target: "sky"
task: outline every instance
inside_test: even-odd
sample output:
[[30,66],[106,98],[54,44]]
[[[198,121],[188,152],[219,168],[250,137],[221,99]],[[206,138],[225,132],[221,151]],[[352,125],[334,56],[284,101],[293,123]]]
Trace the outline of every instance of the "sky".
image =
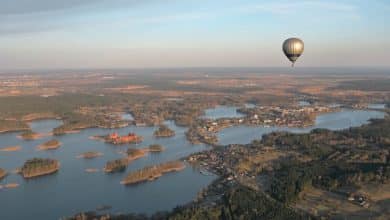
[[390,35],[390,0],[312,0],[294,1],[276,0],[272,1],[256,0],[0,0],[0,69],[45,69],[68,68],[137,68],[192,67],[257,67],[288,66],[289,62],[284,56],[281,49],[283,41],[290,37],[300,37],[305,43],[305,52],[295,65],[305,67],[333,67],[346,66],[350,67],[371,66],[389,67]]

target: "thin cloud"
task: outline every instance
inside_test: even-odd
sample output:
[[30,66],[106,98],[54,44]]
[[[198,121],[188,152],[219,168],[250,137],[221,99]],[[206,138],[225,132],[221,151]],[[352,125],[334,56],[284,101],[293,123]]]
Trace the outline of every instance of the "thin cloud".
[[170,0],[104,0],[66,0],[68,1],[52,0],[0,0],[0,36],[19,34],[35,33],[44,32],[70,27],[74,27],[82,25],[89,22],[88,13],[102,14],[108,11],[116,10],[125,8],[130,9],[143,5],[154,3],[169,2]]
[[262,12],[266,12],[278,15],[288,15],[292,14],[312,12],[325,11],[337,12],[344,15],[352,17],[359,17],[358,8],[354,5],[349,4],[332,2],[308,1],[304,1],[302,2],[268,3],[250,5],[242,7],[239,10],[242,12],[253,13]]
[[0,0],[0,15],[18,15],[50,12],[63,11],[81,8],[86,7],[99,7],[102,9],[132,7],[143,4],[162,1],[163,0]]
[[354,5],[347,4],[341,3],[321,2],[317,1],[303,1],[305,2],[289,3],[269,3],[249,5],[241,7],[233,8],[223,8],[217,9],[211,12],[207,12],[203,11],[195,12],[183,13],[165,16],[159,16],[142,19],[143,18],[138,19],[136,23],[160,23],[178,21],[197,20],[215,18],[240,14],[244,13],[251,13],[266,12],[278,15],[288,15],[300,13],[301,14],[306,14],[310,12],[315,14],[319,11],[333,12],[334,13],[329,13],[329,17],[335,13],[343,15],[344,17],[348,17],[354,19],[359,19],[358,7]]
[[210,18],[214,15],[210,13],[200,12],[196,12],[194,13],[186,13],[171,15],[163,16],[159,16],[141,19],[140,18],[137,22],[141,23],[165,23],[170,22],[181,21],[198,20]]
[[[0,4],[5,5],[5,7],[0,7],[0,35],[34,32],[43,32],[67,27],[90,26],[101,26],[122,23],[125,19],[128,24],[150,24],[171,23],[175,22],[219,18],[229,16],[237,16],[248,13],[270,13],[279,16],[297,15],[298,16],[313,15],[313,19],[321,19],[331,17],[336,14],[340,17],[354,19],[359,19],[359,8],[351,4],[323,1],[280,2],[266,3],[260,3],[242,6],[232,7],[221,7],[206,11],[202,10],[197,11],[192,10],[188,12],[182,11],[176,11],[176,13],[159,15],[154,15],[139,17],[134,16],[117,18],[109,21],[99,21],[96,25],[96,20],[83,15],[87,12],[103,13],[109,10],[113,10],[125,8],[132,8],[141,4],[156,3],[173,4],[175,0],[72,0],[64,1],[48,0],[0,0]],[[73,15],[81,20],[72,21]]]
[[0,15],[9,15],[26,14],[39,13],[43,12],[52,11],[65,10],[95,3],[105,1],[103,0],[69,0],[65,1],[47,0],[32,0],[34,1],[28,0],[0,0],[1,7],[0,8]]

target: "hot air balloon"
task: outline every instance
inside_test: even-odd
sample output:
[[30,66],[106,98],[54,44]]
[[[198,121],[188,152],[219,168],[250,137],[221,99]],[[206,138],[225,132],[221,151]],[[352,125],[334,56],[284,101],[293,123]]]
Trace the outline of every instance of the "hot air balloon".
[[302,40],[297,38],[290,38],[286,40],[285,40],[283,44],[283,52],[292,63],[292,66],[293,68],[296,61],[302,54],[304,50],[304,44]]

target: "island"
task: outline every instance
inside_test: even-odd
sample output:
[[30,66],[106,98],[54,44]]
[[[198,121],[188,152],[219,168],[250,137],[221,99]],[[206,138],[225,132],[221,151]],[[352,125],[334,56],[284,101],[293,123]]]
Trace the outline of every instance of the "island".
[[93,168],[89,168],[85,169],[85,172],[90,173],[94,173],[99,172],[99,169]]
[[57,149],[61,146],[61,142],[57,141],[59,140],[52,139],[54,140],[50,140],[42,144],[37,147],[38,150],[53,150]]
[[127,157],[126,160],[127,158],[128,163],[146,156],[148,151],[147,149],[143,149],[129,148],[126,153]]
[[149,166],[137,171],[129,173],[121,182],[121,184],[126,185],[136,184],[139,183],[147,181],[152,181],[159,178],[160,177],[164,174],[166,173],[179,171],[184,169],[185,168],[185,164],[183,162],[179,161],[172,161],[170,162],[169,162],[153,166]]
[[128,160],[125,158],[121,158],[123,159],[118,159],[110,161],[107,162],[104,168],[104,172],[109,173],[124,172],[128,165]]
[[77,158],[92,159],[98,157],[103,156],[103,153],[99,152],[89,151],[90,152],[86,152],[81,154],[77,156]]
[[158,129],[154,132],[154,136],[157,137],[171,137],[175,135],[175,132],[167,126],[165,125],[160,125]]
[[126,157],[124,158],[114,160],[110,161],[107,162],[105,167],[104,170],[107,173],[123,172],[127,167],[129,163],[130,163],[135,160],[139,159],[146,156],[149,151],[149,149],[138,149],[130,148],[124,153]]
[[99,140],[103,140],[107,143],[110,143],[115,145],[132,144],[137,144],[142,142],[143,140],[143,138],[133,133],[130,133],[121,137],[118,133],[114,132],[114,133],[104,136],[96,136],[92,138]]
[[7,174],[7,173],[4,169],[0,168],[0,180],[4,178]]
[[31,178],[52,174],[58,171],[59,170],[60,164],[57,160],[51,159],[34,158],[34,159],[27,160],[24,164],[22,168],[20,168],[19,172],[25,179]]
[[150,146],[149,144],[148,151],[154,153],[158,153],[164,151],[165,149],[164,147],[158,144],[151,144]]
[[9,147],[1,148],[0,151],[7,152],[12,152],[19,151],[21,150],[21,146],[11,146]]

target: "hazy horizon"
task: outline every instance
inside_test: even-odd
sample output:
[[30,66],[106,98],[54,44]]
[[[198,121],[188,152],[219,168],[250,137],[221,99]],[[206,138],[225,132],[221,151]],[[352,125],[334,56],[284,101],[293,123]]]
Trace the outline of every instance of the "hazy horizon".
[[376,77],[390,77],[390,67],[297,67],[293,68],[289,67],[175,67],[170,68],[85,68],[51,69],[28,69],[0,70],[0,75],[11,74],[19,74],[17,75],[30,74],[34,75],[37,74],[98,74],[128,74],[135,75],[139,74],[154,75],[177,75],[177,74],[185,76],[190,75],[221,75],[225,74],[234,76],[249,75],[283,74],[304,75],[316,75],[339,76],[344,76],[349,75],[353,76]]

